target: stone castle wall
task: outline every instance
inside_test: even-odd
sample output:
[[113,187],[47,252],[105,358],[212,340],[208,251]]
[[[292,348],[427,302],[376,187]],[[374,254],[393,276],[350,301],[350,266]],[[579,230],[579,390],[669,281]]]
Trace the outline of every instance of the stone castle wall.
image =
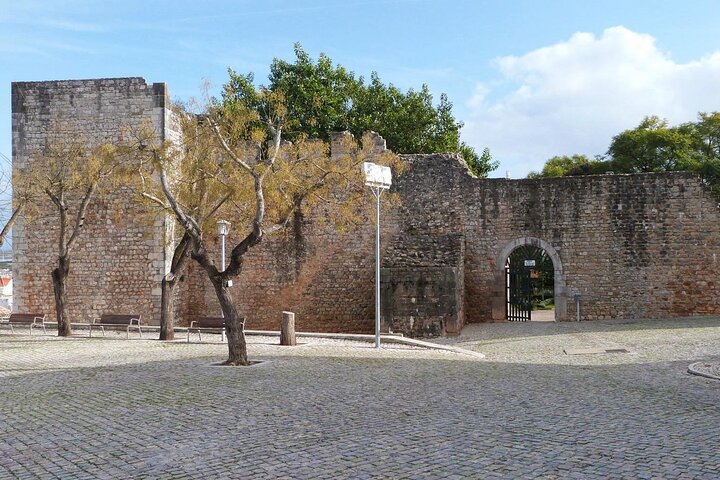
[[[505,261],[514,248],[531,243],[546,249],[555,266],[556,319],[574,320],[574,295],[582,295],[582,319],[661,317],[720,314],[720,285],[716,280],[720,226],[717,200],[697,177],[687,174],[610,175],[534,180],[475,179],[458,156],[438,155],[402,155],[410,170],[393,182],[402,205],[382,212],[382,275],[384,327],[417,335],[455,333],[467,322],[502,321],[505,317]],[[283,310],[295,311],[298,330],[372,332],[374,323],[374,225],[370,219],[358,228],[341,234],[320,223],[321,211],[296,221],[294,227],[267,238],[247,254],[241,276],[233,281],[232,296],[247,319],[246,328],[277,329]],[[159,281],[166,271],[171,224],[160,216],[151,224],[134,214],[126,196],[116,194],[95,202],[85,231],[73,256],[68,290],[72,321],[86,321],[94,314],[109,311],[143,314],[150,323],[159,322]],[[113,139],[120,126],[151,120],[165,139],[177,136],[163,84],[146,85],[142,78],[79,81],[13,84],[13,164],[22,165],[44,144],[54,118],[63,114],[72,130],[97,139]],[[15,309],[53,312],[51,274],[54,259],[55,231],[52,222],[42,218],[29,225],[19,223],[14,232]],[[187,325],[195,316],[220,313],[214,293],[203,273],[192,263],[182,278],[177,299],[178,325]],[[233,225],[228,244],[247,233]],[[374,149],[382,151],[382,140],[375,138]],[[367,191],[368,207],[375,198]]]
[[465,322],[499,321],[505,319],[505,289],[504,266],[507,257],[517,245],[531,244],[544,247],[554,261],[557,320],[575,319],[575,295],[580,294],[582,319],[671,317],[720,314],[720,284],[715,280],[718,261],[716,253],[720,244],[720,216],[717,199],[695,175],[683,173],[590,176],[532,180],[476,179],[469,175],[460,160],[441,156],[415,156],[408,159],[412,164],[411,172],[398,180],[398,188],[404,201],[401,232],[416,232],[423,227],[430,235],[452,231],[462,233],[465,243],[464,274]]
[[[715,280],[720,242],[720,217],[717,200],[696,176],[684,173],[594,176],[533,180],[478,179],[469,174],[462,160],[452,155],[405,155],[410,168],[394,185],[403,205],[382,215],[383,327],[418,335],[458,332],[465,323],[505,320],[505,261],[514,248],[531,243],[547,250],[555,265],[556,320],[575,320],[575,294],[582,295],[581,313],[583,320],[614,318],[646,318],[720,314],[720,284]],[[248,255],[245,270],[232,288],[235,300],[248,318],[247,328],[278,328],[281,310],[295,310],[300,330],[372,332],[374,323],[374,228],[371,224],[350,233],[314,233],[314,221],[307,218],[299,233],[287,233],[283,239],[270,238]],[[197,311],[217,309],[211,288],[201,275],[191,275]]]
[[[239,309],[247,318],[246,327],[252,329],[278,329],[282,310],[290,310],[296,312],[296,328],[301,331],[319,331],[368,332],[373,329],[374,307],[374,251],[375,231],[372,223],[343,235],[328,231],[311,219],[303,222],[302,227],[266,237],[261,244],[246,254],[241,275],[233,281],[232,295]],[[182,289],[188,301],[183,309],[183,322],[187,323],[199,315],[219,314],[220,310],[213,290],[203,271],[191,262]],[[389,223],[382,228],[384,238],[392,237],[395,225]],[[228,246],[241,235],[233,229],[229,237]],[[214,244],[219,255],[219,243]]]
[[[68,291],[68,311],[72,322],[86,322],[103,313],[139,313],[149,320],[159,317],[160,295],[159,282],[166,269],[164,249],[166,223],[164,218],[148,219],[132,206],[127,192],[120,191],[96,198],[89,207],[84,229],[72,251]],[[12,83],[13,169],[21,168],[44,148],[58,129],[65,135],[81,138],[91,145],[118,140],[122,126],[139,127],[149,120],[163,139],[176,136],[177,124],[172,120],[165,83],[148,84],[141,78],[110,79]],[[43,198],[39,218],[27,222],[21,219],[13,228],[14,307],[16,311],[43,312],[54,318],[54,305],[51,274],[57,260],[57,212],[49,199]]]

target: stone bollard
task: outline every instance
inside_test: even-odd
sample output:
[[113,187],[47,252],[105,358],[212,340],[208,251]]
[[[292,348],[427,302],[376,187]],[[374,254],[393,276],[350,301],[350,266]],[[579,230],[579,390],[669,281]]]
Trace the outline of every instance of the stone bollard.
[[575,297],[576,305],[576,321],[579,322],[581,321],[581,304],[582,296],[579,294],[575,294],[574,299]]
[[294,346],[298,343],[296,342],[295,325],[295,313],[287,311],[283,311],[282,314],[281,333],[280,338],[280,345],[289,346]]

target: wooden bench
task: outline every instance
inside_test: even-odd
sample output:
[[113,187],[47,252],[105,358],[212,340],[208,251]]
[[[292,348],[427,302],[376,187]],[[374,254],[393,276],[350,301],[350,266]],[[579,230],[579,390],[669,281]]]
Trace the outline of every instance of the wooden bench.
[[12,333],[14,334],[14,326],[30,326],[30,335],[32,335],[33,327],[41,327],[44,333],[47,333],[45,324],[46,316],[45,314],[31,313],[11,313],[7,322],[9,325]]
[[108,314],[103,314],[101,317],[95,318],[90,326],[90,331],[89,336],[92,337],[93,327],[99,327],[101,330],[104,337],[105,335],[105,328],[121,328],[125,327],[127,334],[127,338],[129,338],[130,329],[136,329],[142,338],[142,332],[140,324],[141,319],[140,315]]
[[[202,341],[201,332],[217,333],[221,333],[221,341],[225,342],[225,335],[226,331],[225,324],[225,317],[200,317],[196,320],[192,321],[188,329],[188,334],[187,341],[190,342],[190,337],[193,332],[197,333],[200,341]],[[244,316],[241,320],[241,324],[244,325],[245,319]]]

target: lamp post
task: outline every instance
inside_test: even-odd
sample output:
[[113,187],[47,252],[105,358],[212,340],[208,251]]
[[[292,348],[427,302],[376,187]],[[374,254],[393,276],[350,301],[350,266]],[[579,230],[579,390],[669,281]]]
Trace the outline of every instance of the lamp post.
[[375,311],[375,348],[380,348],[380,198],[383,190],[389,189],[391,185],[391,169],[387,167],[368,162],[364,162],[362,165],[363,172],[365,176],[365,185],[371,189],[376,198],[376,278]]
[[225,220],[217,220],[218,232],[221,239],[221,270],[224,271],[226,267],[225,252],[225,237],[228,235],[231,223]]

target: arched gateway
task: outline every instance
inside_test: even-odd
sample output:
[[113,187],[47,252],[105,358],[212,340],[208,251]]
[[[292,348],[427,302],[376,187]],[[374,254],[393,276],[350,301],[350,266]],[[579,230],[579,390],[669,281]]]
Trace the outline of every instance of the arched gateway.
[[494,321],[507,320],[507,306],[509,301],[507,296],[508,282],[506,266],[507,261],[511,254],[517,249],[524,246],[536,247],[545,251],[552,261],[554,272],[554,286],[555,320],[564,320],[567,312],[567,292],[564,272],[560,257],[556,249],[549,243],[539,238],[527,236],[515,239],[508,243],[500,252],[496,258],[494,277],[494,297],[492,303],[493,307],[492,316]]

